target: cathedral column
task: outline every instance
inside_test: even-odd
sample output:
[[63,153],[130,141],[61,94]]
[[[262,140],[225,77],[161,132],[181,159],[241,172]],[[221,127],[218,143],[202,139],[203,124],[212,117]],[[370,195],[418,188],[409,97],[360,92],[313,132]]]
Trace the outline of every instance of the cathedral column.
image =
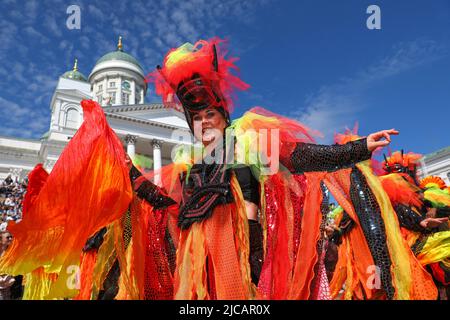
[[155,175],[154,178],[154,183],[159,186],[161,186],[162,185],[161,180],[161,170],[162,164],[161,151],[161,147],[162,141],[154,139],[153,141],[152,139],[153,155],[153,162]]
[[135,81],[133,81],[135,80],[131,81],[131,92],[129,104],[134,105],[136,103],[135,100]]
[[127,134],[125,138],[125,142],[127,143],[127,153],[132,160],[134,159],[135,155],[135,145],[137,140],[137,136]]
[[103,80],[103,89],[101,90],[102,100],[100,103],[103,107],[104,104],[103,101],[106,101],[107,98],[106,93],[107,91],[108,79],[106,75]]
[[142,88],[140,92],[140,104],[144,104],[144,89]]
[[428,172],[427,167],[424,160],[424,157],[421,157],[420,162],[419,160],[420,164],[421,178],[423,178],[427,176],[428,176]]
[[118,96],[116,96],[116,102],[118,102],[118,105],[123,105],[122,100],[122,78],[120,75],[118,78],[118,85],[117,89],[118,88],[117,92]]

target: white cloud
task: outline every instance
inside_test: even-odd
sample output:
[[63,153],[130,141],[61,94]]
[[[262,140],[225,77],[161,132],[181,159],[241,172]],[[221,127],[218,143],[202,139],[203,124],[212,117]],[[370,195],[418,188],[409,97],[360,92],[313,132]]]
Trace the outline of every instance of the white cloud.
[[334,133],[342,131],[347,126],[351,126],[355,121],[358,113],[364,109],[364,103],[363,94],[373,85],[380,82],[385,79],[399,74],[425,64],[430,63],[445,56],[445,51],[442,47],[438,46],[435,41],[419,39],[415,41],[400,43],[394,47],[391,54],[383,58],[378,62],[361,71],[357,72],[354,76],[343,79],[339,82],[332,85],[325,85],[315,94],[305,99],[306,107],[295,111],[292,116],[296,117],[299,121],[314,129],[318,130],[324,134],[325,138],[322,142],[330,143]]
[[27,18],[26,22],[31,23],[33,23],[36,19],[38,15],[39,9],[41,8],[37,1],[35,0],[28,0],[25,4],[25,13],[27,17]]
[[48,112],[43,113],[40,109],[31,107],[24,107],[20,106],[16,103],[1,97],[0,98],[0,106],[4,112],[0,117],[2,124],[0,131],[1,135],[25,137],[31,137],[36,136],[36,133],[42,134],[49,125],[49,117]]
[[103,21],[106,19],[106,15],[105,14],[102,10],[91,4],[89,4],[88,7],[88,12],[96,19],[101,20],[99,21]]
[[81,36],[79,40],[80,43],[83,48],[84,49],[88,50],[90,47],[90,41],[89,37],[85,36]]
[[65,24],[61,23],[58,26],[56,19],[54,15],[48,15],[44,21],[44,25],[53,35],[57,37],[61,37],[62,36],[62,32],[61,29],[65,27]]
[[0,50],[0,59],[3,59],[2,60],[7,58],[7,54],[10,49],[14,47],[15,44],[17,39],[18,29],[14,22],[13,22],[6,20],[0,20],[0,35],[2,50]]
[[33,27],[31,26],[29,26],[24,29],[24,30],[26,34],[30,37],[34,39],[37,39],[43,43],[49,43],[50,41],[48,38],[38,31]]
[[11,115],[11,120],[13,121],[18,118],[20,118],[28,114],[29,110],[25,108],[19,106],[18,104],[3,98],[4,97],[0,97],[0,104],[2,108],[2,110],[6,112],[10,117]]
[[61,41],[59,45],[59,49],[65,50],[63,49],[65,49],[69,46],[69,42],[66,40],[62,40],[64,41]]
[[10,17],[11,17],[19,21],[21,21],[25,19],[23,14],[18,10],[13,10],[9,12]]

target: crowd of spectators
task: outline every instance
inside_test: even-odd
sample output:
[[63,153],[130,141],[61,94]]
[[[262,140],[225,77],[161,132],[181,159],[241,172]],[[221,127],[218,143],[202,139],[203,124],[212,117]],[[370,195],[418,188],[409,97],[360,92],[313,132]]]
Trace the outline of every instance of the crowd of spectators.
[[7,178],[0,182],[0,215],[1,219],[0,224],[0,231],[5,231],[9,222],[12,221],[20,222],[22,217],[22,204],[24,196],[26,191],[27,185],[27,178],[20,182],[17,178],[13,179],[10,175]]
[[[9,221],[13,221],[20,222],[22,218],[22,203],[27,187],[28,182],[27,179],[20,181],[16,178],[9,176],[7,178],[0,182],[0,250],[0,256],[5,252],[11,243],[13,238],[7,229]],[[6,274],[0,274],[0,300],[12,300],[21,299],[23,293],[22,276],[18,276],[14,277]]]

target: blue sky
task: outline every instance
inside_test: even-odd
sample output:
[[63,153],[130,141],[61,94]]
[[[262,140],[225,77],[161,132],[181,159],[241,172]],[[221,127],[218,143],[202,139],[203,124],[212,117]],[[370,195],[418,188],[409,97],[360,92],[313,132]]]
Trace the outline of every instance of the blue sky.
[[[271,0],[225,1],[214,0],[178,1],[90,1],[64,0],[44,1],[2,0],[0,7],[0,105],[0,135],[30,138],[38,138],[48,130],[50,118],[50,100],[59,75],[72,68],[74,57],[79,58],[79,69],[87,76],[98,59],[106,53],[115,49],[118,36],[124,37],[124,50],[137,58],[147,74],[162,61],[165,52],[186,42],[216,36],[229,38],[230,54],[240,57],[239,63],[241,78],[252,86],[249,91],[240,94],[234,116],[239,116],[252,106],[262,106],[281,114],[294,117],[308,125],[323,132],[326,137],[319,142],[331,143],[333,133],[352,126],[358,120],[361,134],[394,127],[402,133],[392,143],[393,150],[400,148],[425,154],[450,145],[448,136],[450,119],[450,4],[448,0],[418,1],[307,0],[275,1]],[[70,30],[66,28],[67,7],[73,3],[81,7],[81,30]],[[367,7],[374,4],[381,8],[381,30],[370,30],[366,27]],[[147,102],[159,102],[150,89],[146,96]]]

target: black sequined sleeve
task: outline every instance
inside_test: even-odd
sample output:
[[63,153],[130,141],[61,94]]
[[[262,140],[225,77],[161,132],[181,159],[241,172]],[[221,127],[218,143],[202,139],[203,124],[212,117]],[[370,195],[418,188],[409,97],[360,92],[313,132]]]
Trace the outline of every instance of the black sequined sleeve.
[[[165,195],[162,189],[150,181],[146,179],[135,189],[136,194],[141,198],[145,200],[156,209],[165,208],[177,203],[172,199]],[[138,178],[142,176],[141,172],[133,165],[130,171],[130,179],[133,183]]]
[[304,143],[298,143],[290,158],[291,164],[286,167],[293,168],[294,173],[299,173],[319,171],[326,171],[330,172],[349,167],[354,164],[371,158],[371,153],[367,148],[367,141],[365,137],[364,139],[353,141],[343,145],[320,145]]
[[449,217],[450,219],[450,208],[448,205],[447,207],[439,208],[437,208],[436,213],[436,218],[440,218]]
[[409,207],[402,204],[398,204],[396,205],[395,205],[394,209],[398,217],[400,225],[405,228],[409,230],[417,232],[421,232],[423,233],[427,231],[427,229],[426,229],[420,225],[420,223],[423,219],[423,217],[422,217],[416,213]]

